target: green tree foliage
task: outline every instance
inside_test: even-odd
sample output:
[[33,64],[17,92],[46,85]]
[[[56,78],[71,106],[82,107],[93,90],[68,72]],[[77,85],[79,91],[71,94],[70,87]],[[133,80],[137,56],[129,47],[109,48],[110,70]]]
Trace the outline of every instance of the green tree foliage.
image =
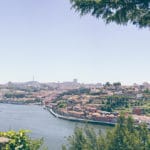
[[111,86],[112,84],[110,82],[106,82],[105,85],[107,87]]
[[[5,137],[9,139],[9,141],[4,147],[0,147],[0,149],[5,150],[39,150],[41,147],[43,143],[43,139],[38,139],[34,140],[32,139],[27,135],[28,131],[22,130],[21,130],[17,132],[13,131],[4,132],[0,132],[0,137]],[[45,149],[47,148],[42,148]]]
[[76,9],[76,11],[79,11],[81,15],[88,14],[88,13],[98,18],[100,18],[100,17],[106,21],[106,23],[115,22],[118,24],[122,24],[125,25],[130,22],[131,23],[140,27],[150,27],[150,0],[70,0],[72,5],[72,7]]
[[58,103],[58,108],[66,108],[67,107],[67,103],[65,101],[61,101],[59,102]]
[[88,88],[78,88],[80,89],[76,89],[70,90],[61,94],[62,96],[65,95],[78,95],[86,93],[86,94],[90,92],[90,89]]
[[120,107],[124,108],[128,108],[129,106],[130,100],[129,102],[129,97],[125,96],[118,95],[114,95],[112,96],[108,96],[106,99],[107,101],[105,105],[100,107],[102,108],[101,109],[105,111],[111,112],[115,110],[117,108],[122,108]]
[[25,94],[23,93],[7,93],[3,96],[7,98],[24,98],[25,96]]
[[144,93],[149,94],[150,94],[150,90],[147,88],[148,89],[144,90]]
[[92,128],[87,127],[83,128],[85,129],[77,127],[75,130],[73,135],[69,137],[69,144],[67,147],[63,146],[62,149],[65,150],[149,150],[150,148],[150,135],[146,125],[144,124],[139,125],[137,128],[135,128],[133,119],[130,117],[126,118],[122,115],[121,115],[116,126],[112,130],[108,130],[106,133],[106,134],[99,132],[100,133],[96,133]]
[[113,86],[117,87],[121,86],[121,83],[119,82],[115,82],[114,81]]

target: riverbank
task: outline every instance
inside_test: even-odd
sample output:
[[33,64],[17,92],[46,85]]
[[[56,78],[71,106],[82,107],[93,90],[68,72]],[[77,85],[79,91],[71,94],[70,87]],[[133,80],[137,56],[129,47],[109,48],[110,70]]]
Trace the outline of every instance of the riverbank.
[[[87,119],[83,119],[74,117],[69,116],[71,117],[61,115],[54,112],[49,106],[45,106],[44,108],[48,110],[52,115],[60,119],[71,121],[78,122],[86,123],[97,124],[111,126],[115,126],[115,123],[100,121],[91,120]],[[5,104],[20,105],[38,105],[42,106],[41,104],[33,103],[29,103],[18,101],[20,102],[16,101],[0,101],[1,104]]]
[[6,104],[19,105],[42,105],[41,103],[37,103],[35,102],[36,103],[32,102],[20,101],[16,101],[6,100],[8,101],[4,100],[5,101],[2,100],[1,99],[0,104]]
[[54,116],[60,119],[71,121],[77,122],[88,123],[95,124],[106,125],[111,126],[115,126],[115,123],[107,122],[98,121],[86,119],[84,119],[73,117],[62,116],[62,115],[56,113],[52,110],[53,109],[47,106],[44,107]]

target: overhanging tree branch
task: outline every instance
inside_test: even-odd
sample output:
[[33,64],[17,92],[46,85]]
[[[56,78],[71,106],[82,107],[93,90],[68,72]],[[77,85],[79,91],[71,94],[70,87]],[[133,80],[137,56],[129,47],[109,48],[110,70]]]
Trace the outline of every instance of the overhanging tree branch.
[[102,18],[106,23],[117,22],[115,23],[120,24],[127,25],[125,24],[131,23],[140,27],[150,27],[150,0],[70,0],[71,3],[73,8],[77,11],[80,12],[81,15],[90,14],[93,16],[95,16],[97,18]]

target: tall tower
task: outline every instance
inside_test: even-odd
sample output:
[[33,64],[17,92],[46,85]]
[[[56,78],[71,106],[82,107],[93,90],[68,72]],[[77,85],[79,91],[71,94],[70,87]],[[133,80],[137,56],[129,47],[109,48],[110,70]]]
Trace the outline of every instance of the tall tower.
[[35,81],[34,74],[33,76],[33,83]]
[[73,79],[73,83],[78,83],[78,80],[77,79]]

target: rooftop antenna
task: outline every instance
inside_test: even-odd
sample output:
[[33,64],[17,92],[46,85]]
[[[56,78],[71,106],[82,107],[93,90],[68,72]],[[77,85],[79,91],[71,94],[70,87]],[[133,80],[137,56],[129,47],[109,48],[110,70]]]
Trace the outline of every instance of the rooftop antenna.
[[33,83],[35,81],[34,74],[33,76]]

